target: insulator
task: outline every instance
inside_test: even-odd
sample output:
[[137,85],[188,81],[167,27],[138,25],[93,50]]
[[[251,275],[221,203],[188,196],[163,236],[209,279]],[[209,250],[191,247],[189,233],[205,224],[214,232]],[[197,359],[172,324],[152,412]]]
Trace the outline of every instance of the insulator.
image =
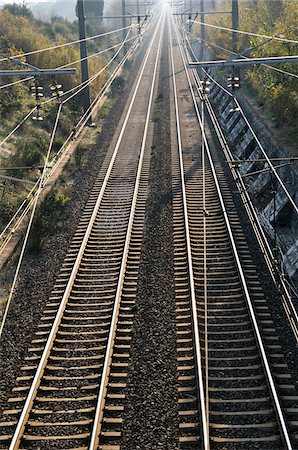
[[231,108],[229,111],[229,113],[237,112],[240,111],[240,108],[238,107],[234,108]]
[[56,91],[58,92],[53,92],[52,95],[52,97],[58,97],[59,98],[63,93],[63,91]]
[[40,108],[41,107],[37,106],[36,115],[35,114],[32,118],[32,120],[38,121],[42,121],[43,119],[43,118],[40,114]]
[[40,121],[44,120],[42,116],[38,115],[34,116],[33,115],[32,120],[38,121]]
[[62,87],[62,85],[56,84],[57,85],[53,85],[49,88],[52,90],[55,90],[63,88]]

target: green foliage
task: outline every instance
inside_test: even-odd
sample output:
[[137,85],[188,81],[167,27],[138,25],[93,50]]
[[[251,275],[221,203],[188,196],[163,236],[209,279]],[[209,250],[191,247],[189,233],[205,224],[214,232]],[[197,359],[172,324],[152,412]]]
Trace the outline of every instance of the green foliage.
[[161,118],[161,111],[163,95],[161,92],[156,99],[154,104],[153,113],[153,122],[159,122]]
[[112,92],[114,95],[121,94],[123,91],[125,87],[125,79],[121,76],[119,76],[115,78],[112,84]]
[[[57,17],[52,20],[51,24],[47,24],[29,17],[21,15],[14,15],[9,12],[10,7],[6,7],[0,13],[0,36],[2,36],[0,43],[0,55],[5,56],[11,56],[25,52],[25,53],[38,50],[44,48],[51,47],[56,44],[62,44],[78,38],[78,32],[76,27],[65,20]],[[67,46],[47,51],[29,55],[23,60],[35,66],[42,68],[56,68],[80,59],[80,54],[78,46]],[[71,66],[77,69],[77,74],[66,77],[57,77],[58,82],[62,82],[64,91],[69,90],[80,83],[80,63],[75,63]],[[102,60],[98,58],[90,58],[89,65],[90,77],[98,72],[102,66]],[[92,84],[92,93],[97,92],[102,85],[105,79],[105,75],[100,75]],[[6,63],[3,68],[12,68],[12,63]],[[8,108],[8,101],[3,105]]]
[[[279,126],[287,124],[290,131],[295,135],[297,129],[298,107],[298,84],[297,79],[265,66],[255,66],[244,71],[244,76],[248,84],[257,95],[259,102],[274,116],[276,125]],[[298,0],[280,0],[276,1],[258,0],[244,0],[239,3],[239,29],[269,36],[279,36],[289,39],[298,40]],[[264,39],[253,36],[238,34],[238,48],[240,53],[247,48],[254,47],[263,42],[265,43],[249,53],[249,57],[258,57],[296,55],[297,45],[280,41]],[[232,46],[232,33],[225,31],[206,27],[206,39],[209,43],[208,47],[211,55],[216,58],[232,58],[232,53],[215,47],[217,45],[229,50]],[[208,23],[231,28],[231,20],[229,15],[208,16]],[[273,66],[277,69],[281,69],[298,75],[298,69],[297,64],[279,64]],[[194,32],[199,35],[199,25],[195,25]],[[222,3],[217,9],[222,10]]]
[[32,11],[27,6],[24,2],[21,4],[14,3],[12,4],[6,4],[3,9],[4,11],[8,11],[11,15],[17,16],[21,16],[26,17],[32,20],[33,20],[34,17]]
[[[71,23],[60,17],[52,17],[50,23],[45,23],[34,18],[29,8],[24,4],[8,4],[0,12],[0,59],[29,52],[35,51],[76,40],[78,39],[78,22]],[[26,179],[35,182],[40,174],[38,168],[28,168],[27,166],[43,166],[57,112],[57,102],[54,101],[42,106],[41,114],[45,119],[40,122],[34,122],[30,117],[3,146],[0,153],[0,166],[5,167],[15,166],[22,167],[26,165],[26,169],[3,172],[2,174]],[[17,84],[0,90],[0,141],[4,138],[24,117],[35,105],[35,100],[29,93],[30,82]],[[62,84],[62,88],[64,92],[75,87],[81,83],[81,73],[80,62],[73,63],[80,60],[79,45],[72,45],[19,57],[23,61],[41,68],[55,68],[69,64],[76,69],[76,75],[57,77],[57,82]],[[0,180],[0,229],[4,226],[28,193],[31,185]],[[79,95],[63,106],[53,144],[51,157],[60,149],[78,121],[83,112],[81,96]],[[106,54],[89,59],[89,71],[90,77],[99,72],[111,54]],[[90,53],[96,53],[104,46],[109,47],[118,37],[113,37],[88,41],[88,48]],[[41,229],[46,232],[47,222],[44,218],[42,206],[35,224],[36,237],[36,248],[42,245],[43,234],[39,235],[36,230]],[[65,205],[69,198],[59,195],[54,198],[48,197],[45,203],[46,207],[54,211],[54,205]],[[106,80],[106,74],[101,74],[91,85],[91,96],[93,100]],[[42,101],[50,98],[51,94],[50,85],[53,80],[49,77],[41,77],[40,83],[44,88],[44,97]],[[90,23],[89,35],[99,34],[104,31],[102,22],[95,20]],[[80,168],[85,158],[85,150],[80,145],[75,156],[75,165]],[[2,69],[16,69],[17,65],[10,60],[3,60]],[[18,80],[20,78],[0,78],[1,85]],[[59,216],[53,218],[59,222]],[[114,67],[112,63],[110,70]]]
[[80,143],[77,147],[74,155],[75,165],[77,169],[81,169],[83,165],[84,161],[86,157],[86,152],[88,148],[87,146],[82,143]]
[[29,251],[36,252],[41,251],[44,246],[48,237],[54,235],[61,225],[61,215],[63,210],[70,203],[70,198],[67,194],[64,188],[58,187],[53,190],[45,199],[38,209],[33,222],[30,241],[29,244]]

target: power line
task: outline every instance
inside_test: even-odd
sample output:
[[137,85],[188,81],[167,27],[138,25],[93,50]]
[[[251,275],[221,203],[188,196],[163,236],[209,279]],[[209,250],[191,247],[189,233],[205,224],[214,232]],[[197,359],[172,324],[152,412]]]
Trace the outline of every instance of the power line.
[[108,48],[92,54],[87,56],[87,57],[76,60],[59,67],[57,68],[61,69],[69,66],[80,62],[84,60],[93,58],[94,57],[112,50],[122,45],[123,41],[119,43],[114,45]]
[[19,80],[3,85],[0,86],[0,90],[17,84],[23,83],[27,81],[31,80],[35,77],[30,76],[30,77],[23,79]]
[[[121,41],[120,43],[103,50],[100,51],[90,55],[85,58],[82,58],[71,62],[61,66],[56,69],[62,69],[70,66],[77,63],[81,62],[82,60],[92,58],[99,55],[114,49],[121,45],[122,45]],[[7,84],[3,85],[0,86],[0,90],[18,84],[35,79],[33,78],[35,77],[31,76],[30,77],[12,82]],[[130,27],[125,27],[124,30],[129,28]]]
[[[12,59],[13,58],[18,58],[26,56],[43,52],[60,48],[76,44],[85,41],[93,40],[102,37],[119,32],[123,30],[123,28],[122,28],[110,31],[82,39],[77,40],[61,44],[59,44],[49,47],[32,51],[18,54],[19,55],[14,55],[10,57],[5,57],[0,59],[0,62],[4,61],[8,61]],[[131,26],[129,26],[124,29],[127,29]]]
[[[200,40],[201,40],[212,46],[220,49],[224,51],[230,53],[228,54],[238,55],[242,58],[247,58],[247,57],[243,55],[239,55],[239,53],[233,51],[219,45],[211,42],[205,39],[199,38],[197,39]],[[298,75],[288,71],[274,67],[268,64],[262,64],[262,66],[266,66],[266,67],[279,72],[286,75],[296,78],[298,78]],[[185,28],[184,31],[186,31]]]
[[[106,65],[106,66],[94,75],[88,80],[85,82],[81,83],[70,89],[62,94],[61,93],[61,97],[65,96],[65,95],[69,94],[75,90],[85,86],[88,83],[92,83],[113,60],[114,60],[116,56],[114,55],[112,59]],[[0,143],[0,147],[18,130],[21,126],[33,113],[36,109],[36,107],[32,108],[30,112],[26,114],[22,120],[17,124],[13,130],[9,132],[9,133]],[[138,36],[134,36],[133,38],[127,39],[119,44],[118,44],[113,47],[119,46],[123,46],[124,41],[125,42],[129,42],[134,39],[137,39]],[[55,98],[51,98],[41,102],[41,106],[49,103],[55,100]],[[79,93],[82,89],[79,90],[67,100],[67,101],[71,98],[72,98]],[[130,28],[129,33],[128,31],[127,36],[128,36],[130,32],[132,27],[128,27],[126,28]],[[88,58],[94,56],[96,54],[88,56]],[[120,54],[117,50],[116,55]],[[111,48],[109,50],[113,48],[111,46]]]
[[36,109],[36,107],[30,110],[30,111],[18,124],[4,139],[0,142],[0,147],[12,136],[20,127],[33,113]]
[[229,32],[237,33],[254,36],[257,37],[266,38],[268,39],[291,43],[298,44],[297,40],[288,39],[275,36],[274,35],[272,36],[260,34],[234,29],[215,25],[195,20],[189,19],[189,21],[210,27],[226,31],[231,31]]
[[[42,190],[45,178],[46,170],[49,164],[49,159],[58,125],[61,112],[62,111],[63,103],[60,103],[57,113],[54,126],[52,131],[49,145],[43,168],[42,174],[37,183],[37,192],[35,196],[32,210],[22,247],[20,256],[18,262],[8,300],[6,305],[1,324],[0,329],[0,340],[2,335],[2,334],[7,317],[8,313],[15,289],[20,270],[22,263],[30,232],[32,227],[33,221],[37,206],[38,200]],[[112,76],[107,81],[105,85],[105,91],[104,87],[90,106],[91,109],[101,94],[103,96],[106,91],[116,75],[118,71],[120,66],[124,64],[133,46],[132,46],[125,55],[120,62],[114,72]],[[116,53],[113,58],[114,59],[118,55],[127,39],[122,42],[122,45]],[[88,111],[84,115],[81,120],[82,120]],[[136,35],[135,39],[138,39]],[[129,31],[127,35],[128,36],[130,31]]]

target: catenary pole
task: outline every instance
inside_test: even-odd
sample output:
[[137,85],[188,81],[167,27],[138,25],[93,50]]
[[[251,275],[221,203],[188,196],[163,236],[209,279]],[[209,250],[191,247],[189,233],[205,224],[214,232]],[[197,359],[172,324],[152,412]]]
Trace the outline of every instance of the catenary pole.
[[[86,30],[84,4],[84,0],[77,0],[77,6],[79,29],[80,49],[81,67],[81,71],[82,83],[89,81],[89,72],[87,54],[86,34]],[[90,91],[89,85],[87,82],[86,86],[82,92],[83,107],[85,114],[90,108],[91,104]],[[92,124],[92,117],[91,114],[88,120],[88,124]]]
[[200,50],[199,59],[202,60],[203,58],[204,48],[205,30],[204,22],[205,20],[205,13],[204,15],[205,9],[205,5],[204,1],[206,0],[200,0],[200,19],[201,23],[200,30],[201,43]]
[[126,29],[125,31],[126,25],[126,9],[125,0],[122,0],[122,19],[123,37],[124,44],[123,46],[123,50],[124,56],[126,53],[126,46],[125,42],[126,38]]
[[[238,0],[232,0],[232,29],[234,30],[238,30],[239,26],[239,15]],[[232,50],[237,53],[238,53],[238,33],[235,31],[233,31],[232,36],[232,42],[233,42],[232,46]]]

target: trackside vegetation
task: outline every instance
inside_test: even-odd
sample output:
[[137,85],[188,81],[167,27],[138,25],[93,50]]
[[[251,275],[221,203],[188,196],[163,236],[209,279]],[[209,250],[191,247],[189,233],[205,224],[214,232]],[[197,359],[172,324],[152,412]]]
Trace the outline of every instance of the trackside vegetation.
[[[264,106],[268,114],[273,120],[276,127],[283,127],[285,133],[292,139],[298,141],[298,128],[297,124],[298,114],[298,64],[285,64],[273,65],[277,69],[281,69],[296,75],[296,78],[265,66],[255,66],[244,70],[242,77],[246,83],[247,87],[251,89],[258,99],[260,106]],[[242,30],[264,35],[280,37],[291,40],[298,40],[298,0],[239,0],[239,30]],[[259,46],[246,55],[250,57],[282,56],[296,55],[298,44],[285,42],[247,35],[238,33],[238,49],[239,53],[249,48]],[[207,47],[211,55],[216,58],[232,58],[233,54],[227,50],[232,50],[232,32],[206,27],[205,28]],[[227,15],[218,15],[206,16],[206,22],[212,24],[232,29],[231,16]],[[221,11],[231,9],[231,1],[217,2],[217,9]],[[193,29],[196,36],[200,36],[200,25],[195,23]]]
[[[78,36],[78,24],[76,20],[72,23],[60,17],[52,17],[50,22],[44,22],[35,18],[29,8],[24,4],[7,4],[0,12],[0,66],[2,70],[19,68],[16,64],[6,58],[24,53],[30,52],[77,40]],[[0,175],[23,179],[34,182],[39,176],[40,168],[44,163],[59,103],[55,100],[42,106],[41,113],[44,120],[40,121],[33,121],[31,117],[0,147]],[[31,95],[30,87],[35,83],[31,80],[0,89],[0,143],[30,111],[35,105],[35,97]],[[68,91],[81,83],[80,62],[74,62],[80,59],[79,45],[75,44],[25,56],[19,59],[39,68],[57,68],[68,64],[76,69],[76,74],[69,76],[57,76],[55,81],[61,85],[64,92]],[[0,181],[0,232],[33,186],[29,184],[18,183],[2,177]],[[83,113],[80,93],[63,107],[53,145],[52,156],[57,153]],[[88,52],[89,56],[120,42],[119,35],[111,35],[103,38],[88,41]],[[89,62],[89,71],[90,77],[98,73],[109,60],[116,50],[112,50],[98,56],[90,57]],[[43,88],[42,101],[50,99],[52,95],[50,87],[53,82],[52,77],[44,77],[38,81]],[[94,20],[88,25],[87,36],[97,35],[105,32],[102,21]],[[103,85],[107,77],[106,73],[101,73],[91,85],[91,95],[93,99]],[[19,78],[4,78],[0,79],[0,87],[19,80]],[[59,202],[55,193],[55,201],[51,201],[51,205],[46,204],[46,208]],[[77,157],[78,164],[81,164],[82,156],[78,152]]]

